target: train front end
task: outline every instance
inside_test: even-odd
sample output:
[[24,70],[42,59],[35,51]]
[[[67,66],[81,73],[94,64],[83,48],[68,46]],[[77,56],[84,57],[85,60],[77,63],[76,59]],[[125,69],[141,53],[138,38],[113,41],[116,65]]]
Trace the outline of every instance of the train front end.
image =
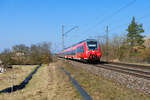
[[93,40],[87,40],[86,43],[86,48],[87,46],[86,53],[88,61],[92,61],[92,62],[96,61],[100,61],[101,56],[100,45],[98,42],[99,41]]

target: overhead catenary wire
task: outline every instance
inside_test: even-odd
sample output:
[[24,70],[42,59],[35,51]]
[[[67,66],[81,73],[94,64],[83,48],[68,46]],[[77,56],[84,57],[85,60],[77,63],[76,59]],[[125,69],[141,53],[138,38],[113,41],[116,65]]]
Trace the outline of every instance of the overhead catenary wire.
[[[128,23],[130,22],[118,25],[111,29],[111,32],[117,29],[119,28],[117,27],[121,28],[120,27],[130,24]],[[136,19],[138,20],[142,20],[146,18],[150,17],[150,13],[147,14],[142,16]],[[150,6],[149,6],[144,9],[146,10],[150,8]]]
[[63,34],[65,35],[73,30],[80,27],[77,26],[75,26]]
[[[136,19],[138,20],[142,20],[146,18],[150,17],[150,13],[148,14],[147,14]],[[117,28],[122,26],[130,24],[128,23],[130,22],[118,25],[112,29],[110,30],[113,31],[117,29]]]
[[109,20],[115,16],[115,15],[119,13],[123,10],[134,4],[136,1],[137,0],[132,0],[132,1],[128,3],[124,6],[118,9],[118,10],[111,14],[102,19],[102,20],[95,25],[96,26],[103,23],[104,22]]
[[75,26],[70,29],[66,32],[64,32],[64,25],[62,25],[62,49],[64,49],[65,48],[64,43],[64,36],[66,35],[73,30],[79,27],[77,26]]
[[97,23],[90,28],[89,28],[84,32],[82,33],[85,33],[90,30],[105,22],[106,21],[110,20],[111,19],[117,14],[121,12],[123,10],[134,4],[136,1],[137,0],[133,0],[131,1],[122,7],[117,10],[113,13],[105,17]]

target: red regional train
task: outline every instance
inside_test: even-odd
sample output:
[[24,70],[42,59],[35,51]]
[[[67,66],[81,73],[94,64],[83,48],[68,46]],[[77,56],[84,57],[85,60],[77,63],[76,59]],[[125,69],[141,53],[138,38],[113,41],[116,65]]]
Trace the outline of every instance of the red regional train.
[[91,61],[89,62],[93,61],[92,62],[100,61],[101,56],[100,45],[97,40],[93,39],[89,39],[82,41],[65,49],[57,53],[56,55],[59,57],[67,58],[72,59],[86,61]]

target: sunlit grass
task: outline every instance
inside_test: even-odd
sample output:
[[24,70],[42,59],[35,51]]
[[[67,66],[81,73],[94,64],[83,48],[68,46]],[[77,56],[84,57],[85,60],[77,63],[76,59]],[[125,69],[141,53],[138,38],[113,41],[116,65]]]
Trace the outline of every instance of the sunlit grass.
[[71,73],[71,74],[79,83],[89,94],[94,100],[150,100],[150,97],[147,96],[143,94],[143,93],[136,90],[134,90],[126,88],[123,86],[115,82],[115,81],[113,82],[105,78],[91,73],[86,71],[87,70],[83,70],[81,67],[77,66],[74,66],[70,64],[64,64],[65,68],[67,71]]
[[0,89],[3,89],[11,86],[12,84],[12,75],[13,77],[13,84],[16,85],[20,84],[29,74],[36,66],[34,65],[15,65],[14,64],[13,69],[8,69],[7,72],[6,72],[2,74],[0,74]]

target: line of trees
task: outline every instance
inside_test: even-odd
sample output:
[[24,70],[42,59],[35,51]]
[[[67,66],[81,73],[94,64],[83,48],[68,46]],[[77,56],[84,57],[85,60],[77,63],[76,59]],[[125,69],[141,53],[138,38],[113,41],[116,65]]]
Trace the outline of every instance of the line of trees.
[[119,36],[117,35],[113,36],[111,40],[109,40],[109,45],[107,50],[106,42],[101,42],[102,46],[103,58],[106,59],[106,53],[108,49],[109,55],[109,60],[114,60],[128,62],[143,62],[150,63],[150,39],[146,39],[142,34],[144,31],[143,26],[142,24],[138,24],[135,20],[135,17],[133,17],[131,22],[126,30],[128,34]]
[[33,44],[31,46],[27,46],[23,44],[17,45],[15,45],[11,48],[13,49],[6,49],[2,52],[0,54],[0,59],[4,64],[13,65],[22,65],[29,64],[33,65],[38,64],[47,64],[51,62],[52,60],[52,55],[50,49],[50,43],[44,42],[43,43]]

